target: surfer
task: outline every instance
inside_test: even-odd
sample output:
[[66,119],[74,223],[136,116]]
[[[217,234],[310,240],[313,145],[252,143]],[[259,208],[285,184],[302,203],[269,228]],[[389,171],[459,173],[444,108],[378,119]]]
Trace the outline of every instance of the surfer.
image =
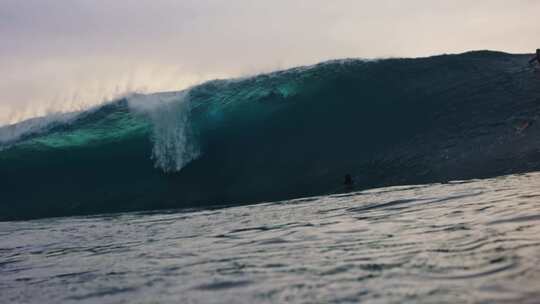
[[533,64],[536,60],[540,65],[540,49],[538,49],[536,50],[536,54],[529,62],[529,64]]
[[353,180],[351,175],[350,174],[346,174],[345,177],[344,184],[343,182],[344,186],[348,189],[351,189],[354,185],[354,180]]

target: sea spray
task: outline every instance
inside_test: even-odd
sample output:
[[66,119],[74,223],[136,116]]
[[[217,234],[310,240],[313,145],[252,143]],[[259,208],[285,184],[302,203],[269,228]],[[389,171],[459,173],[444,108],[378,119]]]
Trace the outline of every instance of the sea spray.
[[[78,118],[81,114],[80,112],[73,112],[71,113],[54,113],[43,117],[39,117],[26,120],[19,123],[3,126],[0,127],[0,150],[21,139],[30,135],[42,134],[55,127],[61,124],[67,124],[72,122]],[[86,110],[84,114],[91,112],[91,110]]]
[[179,171],[188,163],[197,158],[200,154],[200,150],[196,140],[195,132],[190,121],[191,104],[189,101],[189,91],[183,91],[178,93],[159,95],[155,94],[151,95],[134,95],[128,98],[128,103],[130,108],[146,116],[151,120],[152,126],[152,139],[153,143],[152,154],[152,158],[156,167],[168,173]]

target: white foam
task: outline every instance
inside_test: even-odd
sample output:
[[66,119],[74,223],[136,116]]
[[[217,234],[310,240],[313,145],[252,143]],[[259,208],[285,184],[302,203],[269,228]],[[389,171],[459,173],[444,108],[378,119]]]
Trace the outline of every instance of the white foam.
[[153,128],[152,137],[153,144],[152,157],[155,163],[155,167],[159,168],[166,172],[174,172],[179,171],[190,162],[200,156],[200,150],[190,120],[191,105],[188,91],[181,91],[181,92],[144,95],[133,95],[128,98],[128,104],[131,110],[151,118]]
[[29,134],[37,134],[45,132],[52,126],[62,123],[68,123],[76,119],[80,114],[80,112],[74,112],[70,113],[55,113],[47,115],[48,116],[34,118],[10,125],[0,127],[0,145],[8,145]]

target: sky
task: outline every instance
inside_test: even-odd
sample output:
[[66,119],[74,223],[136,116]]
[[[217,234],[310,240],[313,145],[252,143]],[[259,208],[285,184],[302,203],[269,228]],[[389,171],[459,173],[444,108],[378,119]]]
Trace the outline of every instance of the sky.
[[0,125],[11,124],[28,118],[56,112],[81,110],[131,92],[153,92],[178,90],[215,78],[241,77],[301,65],[312,64],[331,59],[354,58],[417,57],[482,49],[496,50],[517,53],[531,53],[540,46],[540,27],[537,22],[540,11],[540,0],[331,0],[0,0]]

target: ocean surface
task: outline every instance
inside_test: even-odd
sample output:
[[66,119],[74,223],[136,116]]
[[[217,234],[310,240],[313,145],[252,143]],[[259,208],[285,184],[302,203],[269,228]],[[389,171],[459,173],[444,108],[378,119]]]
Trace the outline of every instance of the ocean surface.
[[234,206],[211,209],[129,213],[44,219],[25,221],[0,222],[0,303],[468,303],[540,303],[540,172],[487,179],[412,186],[389,187],[358,192],[244,206]]

